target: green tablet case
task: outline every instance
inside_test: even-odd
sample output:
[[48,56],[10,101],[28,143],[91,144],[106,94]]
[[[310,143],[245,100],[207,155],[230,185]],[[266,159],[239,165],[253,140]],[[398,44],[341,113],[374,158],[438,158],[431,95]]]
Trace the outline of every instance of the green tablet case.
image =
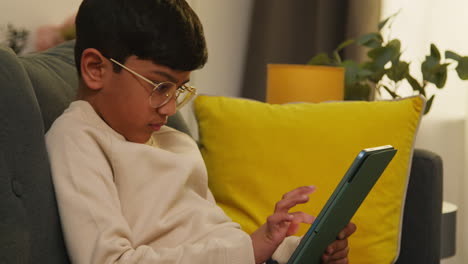
[[364,149],[357,156],[312,225],[290,258],[287,264],[320,264],[322,256],[325,250],[336,238],[338,234],[349,222],[387,166],[394,156],[397,150],[389,145],[379,147]]

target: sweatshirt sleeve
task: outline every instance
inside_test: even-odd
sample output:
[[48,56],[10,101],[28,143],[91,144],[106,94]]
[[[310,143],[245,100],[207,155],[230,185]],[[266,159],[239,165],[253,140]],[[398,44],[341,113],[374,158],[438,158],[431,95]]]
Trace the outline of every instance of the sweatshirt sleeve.
[[[274,260],[280,264],[286,264],[301,241],[302,237],[294,236],[288,236],[290,237],[286,237],[280,245],[275,251],[271,258],[273,260]],[[216,203],[215,199],[211,191],[209,190],[208,189],[207,200],[214,202],[212,203]]]
[[71,136],[62,131],[46,135],[47,147],[51,164],[52,173],[66,245],[72,263],[80,264],[127,263],[202,263],[206,264],[213,263],[245,264],[254,262],[253,251],[252,247],[246,246],[252,243],[249,236],[242,232],[235,232],[197,243],[168,248],[161,247],[155,248],[148,245],[133,246],[132,237],[132,231],[122,212],[119,197],[113,176],[111,161],[112,157],[105,154],[105,146],[101,145],[102,139],[98,140],[89,135]]
[[290,236],[286,238],[283,241],[274,253],[272,257],[272,259],[276,261],[280,264],[284,264],[287,263],[292,254],[299,244],[301,240],[301,237],[294,236]]

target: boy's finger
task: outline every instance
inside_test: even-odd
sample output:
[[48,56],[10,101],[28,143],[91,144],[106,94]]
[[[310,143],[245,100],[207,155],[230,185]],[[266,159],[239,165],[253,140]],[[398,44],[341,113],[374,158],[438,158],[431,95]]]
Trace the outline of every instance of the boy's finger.
[[331,255],[339,251],[341,251],[347,248],[348,246],[348,240],[346,239],[342,239],[344,240],[336,240],[331,244],[327,247],[326,252],[327,254]]
[[339,251],[334,252],[331,256],[330,254],[330,260],[333,261],[340,260],[348,257],[349,251],[349,247],[348,247],[344,249]]
[[312,224],[315,219],[315,217],[309,214],[302,212],[292,212],[294,213],[289,213],[294,216],[294,220],[293,218],[292,222],[297,223],[301,223]]
[[299,195],[305,195],[313,193],[316,189],[316,187],[314,186],[301,186],[283,195],[282,199],[286,199]]
[[276,213],[272,215],[271,215],[267,218],[267,222],[272,225],[274,225],[278,224],[282,222],[291,222],[294,218],[294,216],[290,214],[285,213],[285,214],[280,213]]
[[350,223],[349,222],[338,235],[337,238],[340,239],[345,239],[352,235],[356,230],[357,228],[355,224],[351,222]]
[[309,198],[309,196],[305,195],[301,195],[297,196],[284,199],[276,203],[275,208],[275,212],[286,212],[293,207],[298,204],[300,204],[308,202]]
[[340,251],[337,251],[331,254],[325,253],[323,255],[322,259],[326,261],[323,262],[328,263],[337,263],[337,261],[342,261],[345,263],[347,263],[347,258],[349,254],[349,247],[346,248]]
[[315,219],[316,218],[312,216],[303,212],[294,212],[289,214],[292,215],[294,217],[289,226],[288,233],[287,231],[287,236],[293,235],[297,233],[299,229],[300,225],[300,223],[303,223],[312,224]]

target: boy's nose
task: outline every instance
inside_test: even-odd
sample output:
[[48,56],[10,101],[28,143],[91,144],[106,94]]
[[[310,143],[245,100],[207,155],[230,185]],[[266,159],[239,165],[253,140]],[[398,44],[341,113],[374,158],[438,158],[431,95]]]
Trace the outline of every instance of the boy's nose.
[[176,103],[176,99],[174,98],[167,103],[160,107],[156,109],[160,115],[170,116],[175,114],[177,111]]

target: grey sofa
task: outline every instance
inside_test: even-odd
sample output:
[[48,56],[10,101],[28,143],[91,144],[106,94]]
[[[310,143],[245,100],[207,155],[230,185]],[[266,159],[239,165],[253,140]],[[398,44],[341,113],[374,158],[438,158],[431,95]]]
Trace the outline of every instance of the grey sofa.
[[[44,140],[44,133],[73,99],[78,82],[73,59],[73,42],[69,42],[44,52],[17,57],[9,48],[0,47],[0,227],[0,263],[41,263],[52,264],[69,262],[62,235]],[[442,164],[439,156],[424,150],[415,150],[410,182],[405,208],[401,253],[397,264],[424,263],[439,263],[440,216],[442,200]],[[188,129],[180,115],[176,115],[169,120],[170,126],[190,134]]]

